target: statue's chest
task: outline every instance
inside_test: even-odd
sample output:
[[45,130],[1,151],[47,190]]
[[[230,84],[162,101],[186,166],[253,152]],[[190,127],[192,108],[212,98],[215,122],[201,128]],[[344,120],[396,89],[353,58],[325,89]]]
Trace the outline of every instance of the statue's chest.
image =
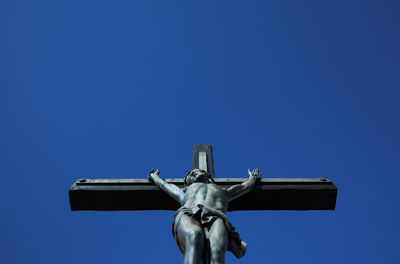
[[188,195],[193,199],[205,199],[212,199],[216,198],[221,191],[218,186],[215,186],[211,184],[198,183],[194,183],[189,189],[187,195]]

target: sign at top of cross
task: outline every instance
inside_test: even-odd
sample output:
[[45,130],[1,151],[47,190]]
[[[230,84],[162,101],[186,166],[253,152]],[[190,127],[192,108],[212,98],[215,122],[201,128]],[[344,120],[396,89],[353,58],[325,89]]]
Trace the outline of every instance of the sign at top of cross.
[[212,177],[213,178],[215,178],[214,167],[213,157],[212,146],[209,144],[195,144],[193,148],[192,170],[197,168],[205,171],[209,173]]

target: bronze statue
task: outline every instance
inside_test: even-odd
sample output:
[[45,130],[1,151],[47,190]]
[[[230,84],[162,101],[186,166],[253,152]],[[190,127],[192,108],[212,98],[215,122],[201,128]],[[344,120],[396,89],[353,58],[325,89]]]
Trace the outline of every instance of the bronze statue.
[[184,179],[185,185],[182,189],[175,185],[168,183],[159,177],[159,171],[151,170],[148,175],[148,179],[165,192],[181,204],[174,217],[172,228],[173,235],[177,243],[179,248],[184,255],[184,264],[221,264],[225,263],[225,254],[226,250],[231,251],[238,258],[244,256],[247,243],[241,240],[238,233],[227,219],[225,215],[230,201],[252,190],[256,182],[261,178],[261,174],[258,169],[248,170],[249,178],[245,182],[226,188],[216,185],[211,175],[204,170],[194,169],[187,173]]

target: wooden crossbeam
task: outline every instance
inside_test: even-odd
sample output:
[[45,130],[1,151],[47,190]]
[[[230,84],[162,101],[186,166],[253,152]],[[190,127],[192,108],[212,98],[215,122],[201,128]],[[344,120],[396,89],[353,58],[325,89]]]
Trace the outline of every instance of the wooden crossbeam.
[[[72,211],[89,210],[109,211],[124,210],[176,210],[180,207],[178,203],[146,179],[80,179],[73,184],[69,191],[70,206]],[[325,178],[316,179],[278,178],[263,178],[256,185],[254,190],[234,200],[229,203],[228,211],[249,210],[334,210],[335,208],[337,193],[337,187],[329,180]],[[240,178],[214,178],[214,170],[212,146],[208,144],[195,144],[193,150],[192,169],[199,168],[204,170],[211,174],[217,184],[226,187],[241,183],[247,179]],[[177,185],[182,188],[184,187],[183,179],[167,179],[166,181]]]
[[[107,211],[128,210],[176,210],[180,207],[178,203],[146,179],[82,179],[75,182],[69,190],[70,207],[72,211],[89,210]],[[275,178],[265,178],[258,182],[253,191],[242,196],[230,202],[228,211],[251,210],[334,210],[335,208],[337,193],[337,187],[327,178],[313,179]],[[245,178],[215,178],[216,184],[226,187],[243,182]],[[180,187],[184,187],[182,179],[167,179],[167,182],[176,184]]]

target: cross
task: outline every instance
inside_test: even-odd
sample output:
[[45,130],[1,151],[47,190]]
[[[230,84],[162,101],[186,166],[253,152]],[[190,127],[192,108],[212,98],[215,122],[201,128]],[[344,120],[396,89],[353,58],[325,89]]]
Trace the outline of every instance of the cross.
[[[69,190],[70,207],[72,211],[90,210],[105,211],[136,210],[177,210],[180,205],[164,192],[159,189],[147,179],[78,179]],[[256,185],[254,190],[234,200],[229,203],[228,211],[261,210],[334,210],[336,204],[337,188],[328,178],[263,178]],[[192,169],[198,168],[206,171],[214,178],[214,167],[212,146],[208,144],[195,144],[193,150]],[[216,184],[226,187],[241,183],[247,179],[241,178],[215,178]],[[172,183],[180,187],[184,186],[183,179],[166,179],[167,183]]]
[[192,165],[192,170],[188,172],[184,179],[163,179],[159,177],[159,172],[152,170],[149,174],[147,179],[81,179],[74,183],[69,191],[71,210],[176,210],[172,226],[173,235],[179,248],[184,255],[184,264],[216,264],[225,263],[225,251],[230,251],[238,258],[244,257],[246,250],[247,243],[243,241],[225,215],[225,211],[248,210],[334,210],[336,201],[337,191],[336,186],[326,178],[314,179],[261,179],[258,169],[249,172],[249,179],[229,178],[215,179],[212,149],[212,145],[194,145]]

